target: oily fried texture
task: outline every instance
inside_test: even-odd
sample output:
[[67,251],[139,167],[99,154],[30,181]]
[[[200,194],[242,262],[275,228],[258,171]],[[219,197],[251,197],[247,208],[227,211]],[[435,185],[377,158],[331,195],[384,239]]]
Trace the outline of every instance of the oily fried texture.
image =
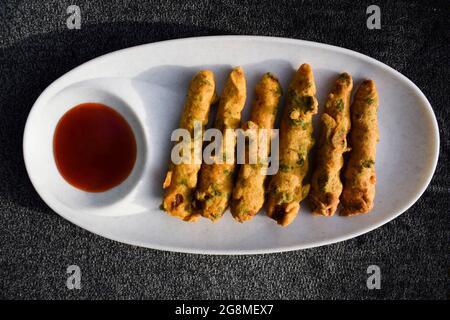
[[[171,162],[169,168],[163,187],[166,191],[163,199],[162,208],[169,214],[187,221],[194,221],[199,215],[194,212],[192,207],[194,191],[197,184],[197,175],[200,168],[201,164],[194,163],[194,126],[195,121],[199,121],[203,128],[207,124],[210,107],[215,97],[215,84],[213,72],[206,70],[197,73],[191,81],[185,103],[184,108],[179,127],[188,130],[191,136],[192,141],[190,145],[191,155],[191,161],[188,163],[183,163],[176,165]],[[203,137],[195,137],[201,141]]]
[[278,224],[285,226],[292,222],[296,216],[300,207],[299,202],[306,197],[309,191],[309,185],[303,185],[302,183],[308,169],[308,154],[314,143],[312,135],[312,116],[317,113],[316,87],[312,70],[308,64],[303,64],[299,68],[290,84],[288,93],[286,106],[281,120],[280,133],[279,169],[276,175],[272,177],[268,188],[267,211],[269,216],[277,221]]
[[[265,194],[264,183],[268,164],[267,160],[270,153],[270,132],[269,130],[273,128],[275,121],[280,98],[282,94],[281,87],[277,78],[270,73],[266,73],[258,83],[255,89],[255,97],[252,103],[251,113],[249,121],[242,126],[244,130],[250,129],[257,130],[258,134],[266,134],[266,146],[258,145],[257,156],[257,164],[251,164],[248,163],[241,165],[235,186],[233,192],[230,209],[233,216],[237,221],[242,222],[251,219],[263,207]],[[249,153],[249,147],[246,145],[246,152]],[[260,129],[270,129],[268,130],[258,130]]]
[[343,186],[340,177],[340,172],[344,162],[343,155],[347,150],[347,135],[350,129],[351,124],[350,117],[350,102],[352,87],[352,79],[350,75],[346,73],[342,73],[338,78],[327,99],[324,112],[321,117],[316,164],[312,177],[309,198],[311,202],[313,213],[331,217],[335,212],[339,203],[339,198],[342,192]]
[[[236,138],[232,131],[240,126],[241,112],[245,104],[246,96],[246,82],[244,72],[241,66],[233,69],[229,76],[226,84],[221,96],[215,122],[215,128],[219,129],[223,133],[224,141],[224,150],[229,150],[230,152],[225,151],[220,155],[216,155],[216,158],[221,157],[222,163],[207,164],[203,163],[200,171],[198,187],[196,193],[195,210],[204,217],[208,218],[215,221],[221,217],[228,206],[229,201],[233,187],[233,183],[235,166],[235,157],[226,162],[221,156],[225,155],[234,154],[234,150],[236,145]],[[229,134],[230,139],[226,139],[225,132],[227,129]]]
[[366,80],[360,86],[355,95],[351,110],[352,128],[350,134],[350,139],[351,153],[345,170],[344,179],[345,177],[342,199],[343,208],[340,213],[342,215],[352,215],[366,213],[372,209],[375,195],[375,191],[376,177],[375,168],[376,146],[379,138],[377,118],[378,102],[378,95],[374,81],[370,80]]

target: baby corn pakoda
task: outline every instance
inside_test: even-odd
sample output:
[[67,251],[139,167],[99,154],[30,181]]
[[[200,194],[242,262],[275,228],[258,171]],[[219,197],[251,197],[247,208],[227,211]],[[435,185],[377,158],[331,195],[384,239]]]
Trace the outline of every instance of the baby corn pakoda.
[[342,200],[343,208],[340,213],[342,215],[352,215],[366,213],[372,209],[375,195],[375,191],[376,177],[375,168],[376,146],[379,138],[377,118],[378,102],[378,96],[374,80],[366,80],[362,82],[355,95],[351,110],[352,127],[349,140],[351,148],[351,151],[344,175],[344,188],[342,196]]
[[290,84],[285,109],[281,120],[280,133],[279,169],[276,175],[272,177],[269,185],[267,198],[267,212],[270,217],[276,220],[278,224],[285,226],[292,222],[296,216],[300,207],[300,201],[308,195],[309,189],[309,185],[303,185],[302,182],[308,170],[308,154],[314,143],[312,122],[313,115],[317,113],[318,107],[318,103],[315,96],[316,92],[316,88],[313,73],[309,64],[303,64],[299,68]]
[[[248,122],[243,125],[243,129],[254,129],[259,134],[266,134],[266,145],[262,146],[258,145],[257,158],[257,164],[251,164],[248,163],[241,165],[234,189],[230,207],[232,215],[237,221],[242,222],[251,219],[263,207],[265,191],[264,185],[268,163],[267,161],[270,153],[270,131],[274,126],[278,107],[282,92],[278,79],[270,73],[266,73],[258,83],[255,89],[255,97],[252,103],[250,118]],[[247,155],[250,150],[247,145],[246,149]],[[268,129],[264,130],[259,131],[259,129]]]
[[320,129],[316,161],[316,166],[312,176],[309,198],[311,202],[313,213],[326,216],[330,216],[334,214],[339,203],[339,198],[342,192],[343,186],[341,181],[340,174],[344,161],[343,154],[348,150],[347,143],[347,135],[351,127],[350,110],[350,102],[352,87],[352,79],[350,75],[346,73],[342,73],[338,78],[325,103],[325,109],[320,120]]
[[[228,206],[229,201],[233,187],[234,173],[236,163],[235,158],[231,161],[225,162],[226,159],[222,159],[223,155],[231,153],[225,150],[230,150],[234,151],[236,144],[236,138],[233,131],[240,126],[241,112],[244,107],[246,98],[246,82],[244,72],[241,67],[236,67],[231,71],[220,99],[214,127],[223,133],[223,144],[225,152],[220,155],[215,155],[216,158],[220,156],[221,163],[217,163],[209,164],[203,163],[200,171],[198,184],[196,194],[195,208],[201,215],[214,221],[220,218]],[[233,135],[226,136],[225,132],[226,130]]]
[[208,70],[204,70],[197,73],[191,81],[185,103],[184,108],[179,127],[188,130],[191,136],[192,142],[190,142],[190,161],[175,164],[171,161],[169,165],[169,169],[165,179],[163,187],[166,191],[163,199],[162,208],[169,214],[187,221],[193,221],[198,217],[198,213],[194,212],[192,208],[194,193],[197,183],[197,175],[202,163],[194,162],[194,146],[198,138],[202,141],[202,137],[194,137],[194,127],[196,123],[201,123],[202,129],[207,125],[210,108],[215,98],[215,82],[213,73]]

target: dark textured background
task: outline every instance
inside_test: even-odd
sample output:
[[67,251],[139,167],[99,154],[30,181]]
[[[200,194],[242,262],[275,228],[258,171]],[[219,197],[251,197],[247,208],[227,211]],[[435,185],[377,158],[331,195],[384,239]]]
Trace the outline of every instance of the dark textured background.
[[[450,7],[448,1],[243,1],[120,1],[38,1],[0,1],[0,294],[0,298],[164,298],[323,298],[327,299],[376,298],[431,298],[448,299],[449,290],[449,127]],[[324,247],[288,253],[254,256],[208,256],[170,253],[134,247],[104,239],[69,223],[48,208],[39,197],[29,182],[22,159],[22,134],[27,115],[36,98],[52,81],[81,63],[108,52],[135,45],[174,38],[219,34],[249,34],[287,37],[322,42],[351,49],[373,57],[393,67],[408,77],[421,88],[433,106],[440,126],[441,146],[438,168],[429,188],[415,205],[400,217],[376,230],[352,240]],[[82,270],[82,289],[71,291],[65,287],[67,265],[78,264]],[[366,288],[366,268],[372,264],[380,265],[382,273],[382,290],[371,291]],[[68,30],[66,26],[66,7],[71,4],[80,5],[82,12],[82,30]],[[374,3],[381,7],[382,30],[366,29],[366,7]]]

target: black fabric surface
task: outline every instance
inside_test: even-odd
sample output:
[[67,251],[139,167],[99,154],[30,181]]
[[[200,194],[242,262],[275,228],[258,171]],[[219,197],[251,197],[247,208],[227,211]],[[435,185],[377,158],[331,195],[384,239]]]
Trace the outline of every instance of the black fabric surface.
[[[92,299],[115,298],[187,298],[355,299],[396,298],[447,299],[449,291],[449,133],[449,97],[450,7],[448,1],[375,1],[381,7],[381,30],[369,30],[366,26],[366,9],[373,1],[163,1],[81,1],[1,1],[0,7],[0,298],[87,298]],[[97,56],[125,47],[168,39],[218,34],[239,34],[279,36],[321,42],[351,49],[373,57],[400,71],[418,85],[430,101],[439,122],[441,142],[439,163],[431,184],[418,202],[400,217],[376,230],[354,239],[324,247],[287,253],[252,256],[209,256],[172,253],[134,247],[105,239],[73,225],[49,209],[36,193],[27,177],[22,156],[22,135],[27,115],[36,98],[54,80],[74,67]],[[82,269],[82,290],[68,290],[66,286],[66,267],[74,263]],[[82,17],[81,30],[69,30],[66,26],[66,9],[71,3],[80,6]],[[368,290],[366,286],[366,268],[373,264],[380,266],[382,277],[381,290]]]

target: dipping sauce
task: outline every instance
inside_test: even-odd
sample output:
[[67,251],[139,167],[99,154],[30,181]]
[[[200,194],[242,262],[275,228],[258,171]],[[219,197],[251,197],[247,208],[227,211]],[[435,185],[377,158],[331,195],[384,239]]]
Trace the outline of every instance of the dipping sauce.
[[73,186],[88,192],[102,192],[117,186],[127,178],[131,172],[135,163],[137,150],[135,137],[129,124],[119,113],[110,107],[97,103],[84,103],[74,107],[65,113],[59,121],[54,132],[53,143],[54,156],[58,170],[65,180]]

